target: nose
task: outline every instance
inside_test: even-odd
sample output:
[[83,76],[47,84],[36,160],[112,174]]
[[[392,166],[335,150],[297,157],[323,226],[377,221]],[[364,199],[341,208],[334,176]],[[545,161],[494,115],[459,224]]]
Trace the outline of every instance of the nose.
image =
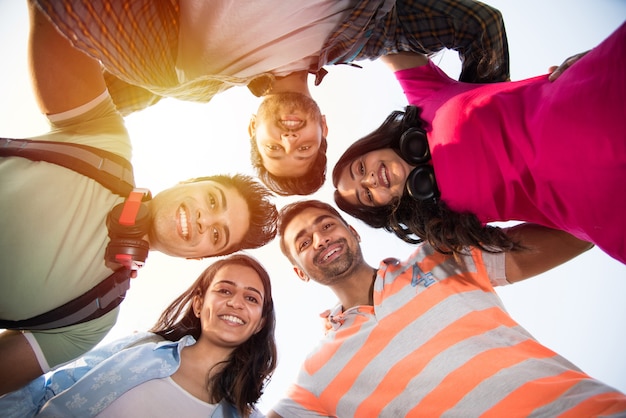
[[300,137],[299,136],[298,132],[294,131],[286,131],[281,134],[281,139],[286,140],[292,142],[298,139]]
[[362,179],[360,184],[369,188],[373,187],[377,187],[377,179],[373,170],[370,172],[365,174]]
[[313,234],[313,242],[314,248],[316,248],[325,247],[328,243],[330,241],[329,237],[326,236],[318,232],[317,232]]
[[231,298],[227,300],[227,306],[237,309],[241,309],[243,306],[243,301],[241,296],[237,293],[234,293]]
[[198,209],[196,218],[196,222],[197,228],[199,233],[204,233],[209,227],[212,224],[213,220],[212,218],[206,210]]
[[281,134],[281,138],[283,146],[284,149],[287,154],[291,153],[292,150],[298,146],[297,142],[299,138],[299,134],[295,132],[289,131]]

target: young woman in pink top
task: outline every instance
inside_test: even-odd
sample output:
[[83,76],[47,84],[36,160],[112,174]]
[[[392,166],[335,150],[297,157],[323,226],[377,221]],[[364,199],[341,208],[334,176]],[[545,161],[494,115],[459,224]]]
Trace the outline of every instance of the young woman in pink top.
[[392,231],[406,241],[426,240],[442,252],[458,252],[468,245],[497,250],[517,247],[497,228],[486,226],[489,222],[514,220],[532,222],[567,231],[579,238],[594,243],[614,258],[626,263],[626,75],[626,24],[622,24],[611,36],[585,55],[553,82],[546,75],[515,82],[475,85],[454,81],[423,56],[412,54],[391,55],[385,58],[401,84],[411,106],[404,112],[393,112],[378,129],[350,146],[333,169],[336,202],[341,209],[373,226]]

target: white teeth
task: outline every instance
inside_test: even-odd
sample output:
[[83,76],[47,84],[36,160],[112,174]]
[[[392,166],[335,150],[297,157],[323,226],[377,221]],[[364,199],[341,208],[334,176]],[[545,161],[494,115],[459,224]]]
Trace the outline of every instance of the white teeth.
[[324,261],[328,259],[331,256],[339,250],[337,249],[335,249],[326,254],[323,258]]
[[224,315],[220,317],[220,318],[227,321],[237,323],[241,325],[244,325],[244,321],[237,317],[230,315]]
[[384,183],[386,187],[389,187],[389,181],[387,175],[387,170],[385,166],[383,166],[382,169],[382,176]]
[[302,122],[301,121],[291,120],[281,120],[281,124],[286,127],[290,128],[294,128],[300,126]]
[[181,231],[184,239],[187,239],[189,235],[188,224],[187,218],[185,210],[181,207],[180,209],[179,207],[179,216],[181,228]]

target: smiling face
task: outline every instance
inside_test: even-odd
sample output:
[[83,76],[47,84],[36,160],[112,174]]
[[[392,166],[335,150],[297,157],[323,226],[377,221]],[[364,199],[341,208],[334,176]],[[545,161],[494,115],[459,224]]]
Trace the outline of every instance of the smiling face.
[[205,293],[204,297],[196,296],[193,301],[193,309],[201,323],[201,339],[217,346],[233,348],[242,344],[263,327],[263,312],[264,290],[263,283],[257,272],[252,267],[236,264],[227,264],[218,270],[213,278],[209,287]]
[[153,220],[152,228],[149,235],[149,240],[151,248],[172,256],[195,258],[228,253],[230,249],[242,241],[249,228],[250,214],[246,201],[235,188],[226,187],[214,180],[179,184],[158,194],[148,203]]
[[316,103],[308,96],[298,93],[280,93],[266,96],[260,106],[256,115],[252,117],[249,127],[249,135],[256,138],[256,143],[263,165],[267,171],[275,176],[284,177],[299,177],[305,175],[311,167],[319,151],[322,138],[327,135],[327,128],[324,115],[322,116]]
[[365,206],[383,206],[388,204],[396,197],[403,195],[406,179],[413,167],[401,158],[396,152],[389,148],[384,148],[367,153],[353,161],[344,168],[337,183],[337,190],[342,197],[352,205]]
[[332,285],[347,277],[364,262],[359,243],[359,237],[356,231],[327,211],[317,208],[307,208],[293,218],[285,228],[283,238],[285,247],[297,264],[295,268],[297,274],[304,280],[311,279],[323,285]]

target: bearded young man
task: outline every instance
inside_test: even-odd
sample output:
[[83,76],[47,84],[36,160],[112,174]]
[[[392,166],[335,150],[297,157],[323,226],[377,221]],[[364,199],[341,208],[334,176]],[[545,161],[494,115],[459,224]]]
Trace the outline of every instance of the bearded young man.
[[382,261],[377,270],[363,260],[358,234],[333,207],[318,201],[301,201],[286,206],[280,211],[279,230],[281,250],[292,263],[297,276],[304,281],[312,280],[331,289],[340,302],[328,312],[325,336],[307,357],[294,384],[287,391],[286,397],[276,404],[267,416],[329,417],[369,416],[384,417],[413,416],[504,416],[512,412],[520,416],[554,416],[564,413],[574,416],[622,416],[626,411],[626,396],[580,371],[568,361],[541,344],[509,316],[493,287],[523,280],[557,266],[589,249],[591,245],[564,232],[530,224],[522,224],[506,230],[522,246],[519,251],[489,252],[468,248],[466,254],[454,256],[437,252],[427,243],[420,244],[406,261],[389,258]]
[[[229,0],[100,1],[74,0],[35,0],[55,25],[75,46],[101,61],[107,73],[107,83],[114,102],[123,115],[150,106],[165,96],[204,103],[232,86],[245,85],[258,97],[296,92],[306,101],[313,101],[307,85],[309,73],[315,76],[315,85],[319,84],[326,73],[324,66],[376,58],[400,51],[410,51],[428,54],[447,48],[458,51],[462,64],[461,81],[474,82],[504,81],[509,78],[508,48],[504,23],[499,11],[481,2],[470,0],[314,0],[295,2],[272,0],[233,3]],[[309,194],[319,189],[325,180],[327,127],[319,115],[293,114],[286,108],[278,119],[286,122],[292,120],[314,124],[317,131],[309,140],[295,139],[296,135],[307,136],[294,126],[286,126],[266,139],[251,134],[252,162],[262,180],[275,192],[282,195]],[[277,159],[290,162],[283,168]],[[269,149],[265,146],[270,137],[273,143]]]

